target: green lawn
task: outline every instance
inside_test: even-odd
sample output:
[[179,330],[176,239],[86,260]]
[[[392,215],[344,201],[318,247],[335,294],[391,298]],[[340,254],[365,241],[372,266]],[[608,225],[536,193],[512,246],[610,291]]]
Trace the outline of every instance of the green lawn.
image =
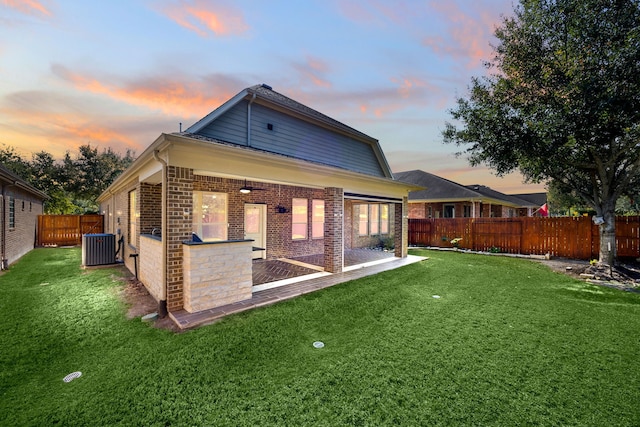
[[[497,425],[504,426],[527,425],[640,425],[640,295],[580,283],[532,261],[446,252],[418,252],[431,258],[427,261],[327,289],[283,303],[230,317],[218,323],[180,334],[155,329],[137,319],[125,320],[126,308],[116,295],[123,284],[114,278],[115,269],[81,270],[79,249],[37,249],[0,276],[1,341],[0,364],[0,425],[231,425]],[[79,370],[83,376],[65,384],[63,376]],[[326,343],[321,350],[311,346],[316,339]]]

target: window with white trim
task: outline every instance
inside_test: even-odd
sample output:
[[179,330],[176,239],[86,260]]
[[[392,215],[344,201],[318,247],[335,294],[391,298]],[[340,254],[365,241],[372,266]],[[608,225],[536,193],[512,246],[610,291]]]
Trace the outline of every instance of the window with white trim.
[[9,196],[9,228],[15,228],[15,197],[11,196]]
[[134,190],[129,193],[129,244],[135,248],[137,244],[137,220],[139,216],[139,212],[137,208],[136,191]]
[[193,193],[193,206],[192,231],[204,241],[219,241],[228,240],[228,199],[226,193],[195,191]]
[[324,238],[324,213],[325,205],[324,200],[316,199],[312,199],[312,239],[319,239]]
[[359,204],[358,207],[358,235],[360,236],[389,234],[390,226],[389,216],[390,204]]
[[389,234],[389,214],[390,206],[387,204],[384,204],[380,205],[380,233],[383,234]]
[[308,199],[294,198],[292,201],[292,240],[302,240],[307,239],[308,233]]

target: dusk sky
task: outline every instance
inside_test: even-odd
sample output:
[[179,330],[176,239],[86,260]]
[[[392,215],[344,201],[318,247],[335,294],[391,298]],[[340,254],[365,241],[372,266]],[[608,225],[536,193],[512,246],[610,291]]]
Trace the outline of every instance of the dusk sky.
[[443,144],[441,133],[458,96],[466,96],[471,77],[485,74],[481,61],[491,59],[494,28],[514,9],[512,0],[385,1],[379,0],[147,0],[71,1],[53,0],[0,0],[0,144],[15,147],[26,158],[43,149],[60,159],[66,151],[76,154],[78,145],[89,144],[100,149],[109,147],[123,154],[127,148],[139,154],[162,133],[178,132],[180,122],[185,129],[246,87],[266,82],[273,89],[379,140],[394,173],[418,168],[463,184],[484,184],[506,193],[545,191],[543,185],[523,185],[519,174],[497,179],[487,168],[471,168],[465,159],[454,157],[458,147]]

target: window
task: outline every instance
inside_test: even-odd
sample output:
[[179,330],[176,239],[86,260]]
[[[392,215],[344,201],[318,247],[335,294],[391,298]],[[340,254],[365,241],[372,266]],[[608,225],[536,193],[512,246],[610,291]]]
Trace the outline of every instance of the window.
[[368,235],[369,228],[368,227],[369,223],[368,218],[368,205],[364,204],[365,205],[359,205],[358,226],[358,234],[362,236]]
[[371,235],[378,235],[380,232],[380,206],[376,204],[371,204],[373,205],[369,205],[369,220],[370,224],[369,229]]
[[454,218],[455,216],[455,206],[453,205],[444,205],[443,208],[443,217],[446,218]]
[[317,239],[324,238],[324,200],[312,200],[312,238]]
[[464,205],[463,208],[463,218],[464,216],[466,218],[471,217],[471,205]]
[[389,209],[391,207],[387,204],[382,204],[384,205],[380,205],[380,233],[383,234],[389,234]]
[[137,219],[139,216],[139,211],[137,210],[136,191],[131,191],[129,194],[129,244],[135,247],[137,244]]
[[9,196],[9,228],[15,228],[15,198],[11,196]]
[[389,220],[389,215],[390,205],[386,204],[363,204],[358,206],[358,235],[362,236],[371,235],[389,234],[390,225]]
[[227,197],[227,193],[221,193],[194,191],[193,196],[193,210],[192,231],[196,233],[203,241],[219,241],[228,239],[228,218]]
[[307,239],[308,217],[308,203],[307,199],[294,198],[292,201],[292,240],[300,240]]
[[432,206],[428,206],[427,209],[427,214],[428,218],[432,218],[433,215]]

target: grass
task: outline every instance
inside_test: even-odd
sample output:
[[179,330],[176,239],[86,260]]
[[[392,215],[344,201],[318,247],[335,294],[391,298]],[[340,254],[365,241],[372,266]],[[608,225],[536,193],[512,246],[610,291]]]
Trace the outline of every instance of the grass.
[[[640,295],[580,283],[532,261],[446,252],[419,252],[430,257],[428,261],[344,284],[272,306],[232,316],[218,323],[180,334],[155,329],[137,319],[125,320],[125,307],[116,294],[122,285],[115,269],[81,270],[79,249],[38,249],[28,254],[0,278],[0,341],[0,425],[368,425],[640,425],[640,372],[638,368],[640,317]],[[62,378],[73,371],[82,371],[82,377],[65,384]],[[315,349],[311,344],[318,339],[325,343],[324,349]]]

